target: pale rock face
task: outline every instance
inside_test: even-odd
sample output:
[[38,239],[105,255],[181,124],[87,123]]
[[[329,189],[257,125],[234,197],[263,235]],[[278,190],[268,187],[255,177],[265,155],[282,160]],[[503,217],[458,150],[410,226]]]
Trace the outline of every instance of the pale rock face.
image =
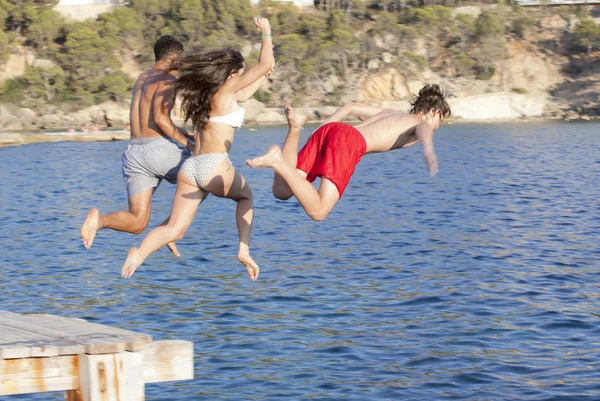
[[11,49],[17,53],[11,53],[9,57],[4,66],[0,66],[0,82],[4,82],[5,80],[17,77],[23,76],[25,72],[26,65],[27,54],[23,48],[19,48],[15,49]]
[[519,94],[507,93],[494,93],[480,96],[472,96],[464,98],[449,99],[449,103],[452,111],[452,117],[470,120],[505,119],[542,116],[546,102],[545,97],[539,96],[528,96]]
[[15,114],[20,120],[23,125],[25,126],[34,125],[36,121],[37,117],[36,113],[32,110],[28,108],[19,108]]
[[558,15],[552,15],[541,19],[540,24],[541,28],[545,29],[554,30],[559,30],[564,29],[568,26],[568,22]]
[[245,121],[250,122],[256,122],[257,118],[265,112],[266,106],[258,100],[254,99],[251,99],[240,105],[245,108]]
[[60,117],[54,114],[46,114],[42,116],[41,116],[39,120],[40,124],[39,125],[43,128],[57,128],[62,127],[66,125],[66,122]]
[[7,122],[16,118],[12,113],[10,113],[6,107],[0,104],[0,126],[4,126]]
[[285,123],[286,119],[282,112],[276,111],[272,109],[270,111],[266,111],[257,116],[256,123],[261,124],[276,124]]
[[391,63],[394,59],[393,55],[392,54],[387,52],[383,52],[381,55],[381,58],[384,63],[387,64]]
[[106,123],[105,118],[105,112],[103,108],[99,105],[95,105],[88,108],[87,110],[91,117],[92,123],[97,124],[104,124]]
[[46,59],[36,59],[30,64],[32,67],[46,69],[51,69],[58,66],[55,63],[50,60]]
[[364,102],[379,102],[406,98],[410,96],[410,92],[405,79],[396,69],[389,69],[381,74],[375,74],[370,76],[362,82],[359,97],[359,101]]
[[459,14],[465,14],[470,15],[476,18],[478,17],[481,12],[481,7],[477,6],[464,6],[462,7],[457,7],[452,10],[453,16],[455,16]]
[[370,59],[367,64],[367,68],[370,70],[375,70],[379,68],[380,64],[379,60],[377,59]]
[[104,111],[105,117],[106,122],[111,126],[116,125],[123,125],[129,122],[130,119],[129,110],[115,103],[109,102],[105,102],[100,105]]

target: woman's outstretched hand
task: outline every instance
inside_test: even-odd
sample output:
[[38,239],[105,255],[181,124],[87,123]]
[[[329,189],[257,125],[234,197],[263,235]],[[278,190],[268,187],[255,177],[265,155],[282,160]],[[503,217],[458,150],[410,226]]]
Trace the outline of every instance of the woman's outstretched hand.
[[258,30],[263,34],[271,34],[271,27],[269,22],[267,18],[263,17],[254,17],[254,22]]

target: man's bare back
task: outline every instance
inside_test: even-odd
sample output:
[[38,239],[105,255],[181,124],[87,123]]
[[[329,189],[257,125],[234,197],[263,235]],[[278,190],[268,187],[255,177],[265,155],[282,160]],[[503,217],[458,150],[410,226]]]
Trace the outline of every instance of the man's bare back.
[[[167,114],[171,115],[172,105],[171,96],[173,91],[172,87],[175,77],[171,74],[161,70],[152,69],[141,74],[136,81],[133,90],[132,101],[130,110],[131,132],[131,138],[145,138],[161,136],[166,137],[168,136],[156,125],[153,111],[155,101],[167,100]],[[161,94],[160,99],[155,95]]]

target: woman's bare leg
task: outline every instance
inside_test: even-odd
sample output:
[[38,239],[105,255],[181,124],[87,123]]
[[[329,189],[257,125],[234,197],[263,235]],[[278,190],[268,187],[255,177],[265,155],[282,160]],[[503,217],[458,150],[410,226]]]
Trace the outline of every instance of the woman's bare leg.
[[336,186],[331,181],[325,177],[321,177],[321,184],[318,192],[295,167],[287,163],[283,156],[280,148],[274,144],[265,155],[246,161],[249,166],[257,168],[263,168],[270,167],[284,180],[308,215],[313,219],[318,221],[322,220],[327,216],[339,199],[340,196]]
[[259,274],[259,267],[251,257],[249,249],[253,218],[254,213],[253,204],[253,198],[251,189],[242,175],[235,170],[228,161],[223,161],[211,174],[206,180],[205,189],[212,194],[218,197],[225,197],[233,200],[237,202],[236,213],[236,222],[239,238],[238,260],[245,266],[249,275],[252,280],[256,280]]
[[168,223],[157,227],[150,231],[141,244],[139,248],[130,248],[127,259],[122,268],[122,275],[125,279],[131,277],[135,271],[149,255],[168,243],[181,239],[189,227],[193,220],[200,204],[205,196],[205,192],[194,185],[184,173],[180,172],[178,176],[177,186],[171,213]]
[[[300,133],[303,126],[307,119],[307,117],[303,115],[296,115],[294,110],[289,104],[285,108],[285,113],[289,128],[282,150],[283,157],[286,162],[295,168],[297,164]],[[272,189],[273,194],[277,199],[285,200],[289,199],[293,194],[291,190],[283,178],[275,172]]]

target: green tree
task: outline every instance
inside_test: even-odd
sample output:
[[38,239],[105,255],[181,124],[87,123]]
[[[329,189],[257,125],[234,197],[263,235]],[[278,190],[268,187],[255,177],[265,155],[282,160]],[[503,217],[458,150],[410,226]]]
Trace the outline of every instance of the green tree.
[[17,33],[21,33],[25,31],[33,21],[38,13],[41,11],[49,9],[58,3],[58,0],[5,0],[3,6],[4,9],[7,13],[6,25],[13,31]]
[[340,61],[343,76],[346,76],[349,62],[349,58],[352,57],[353,52],[357,50],[358,46],[357,42],[353,36],[351,31],[347,29],[336,29],[333,33],[332,38],[333,44]]
[[115,42],[101,37],[97,34],[99,27],[95,24],[83,23],[71,24],[62,53],[59,58],[60,63],[63,69],[67,74],[67,84],[76,98],[80,98],[82,102],[90,103],[95,101],[94,94],[100,92],[101,85],[106,76],[116,71],[118,66],[115,55]]
[[478,46],[477,59],[480,68],[484,70],[483,76],[488,76],[495,61],[505,56],[506,52],[505,47],[505,30],[503,22],[497,13],[492,10],[483,12],[477,17],[476,24],[475,36]]
[[576,24],[575,30],[573,34],[574,40],[576,45],[581,46],[586,49],[588,56],[592,51],[595,46],[600,46],[600,26],[596,25],[594,21],[590,19],[585,19]]
[[121,102],[129,96],[133,85],[132,80],[128,76],[121,72],[117,72],[117,73],[106,76],[103,80],[100,86],[100,98]]
[[142,16],[139,12],[132,8],[126,7],[114,7],[108,12],[99,15],[98,20],[101,25],[101,35],[105,38],[122,43],[130,47],[134,47],[136,43],[142,39],[142,30],[140,29],[144,24]]
[[51,10],[41,10],[33,19],[32,23],[29,27],[27,37],[31,45],[38,50],[41,55],[47,56],[55,52],[58,47],[55,42],[60,35],[64,25],[64,19],[58,12]]
[[189,0],[181,4],[180,12],[182,13],[182,19],[180,23],[183,31],[185,32],[185,36],[192,48],[202,45],[202,41],[205,35],[205,17],[204,15],[205,11],[201,0]]
[[460,44],[460,48],[461,54],[465,55],[467,52],[467,44],[475,33],[476,29],[476,21],[474,17],[470,15],[466,14],[458,14],[454,21],[454,26],[455,32],[458,37],[458,41]]
[[43,68],[37,68],[29,66],[26,69],[25,74],[23,78],[26,85],[25,94],[30,98],[36,100],[40,100],[44,102],[50,103],[54,102],[66,88],[66,83],[64,71],[58,66],[49,69]]
[[280,37],[279,57],[278,57],[281,62],[289,64],[293,64],[296,69],[300,66],[300,62],[305,56],[306,51],[308,47],[307,43],[303,40],[301,36],[297,34],[288,34]]

